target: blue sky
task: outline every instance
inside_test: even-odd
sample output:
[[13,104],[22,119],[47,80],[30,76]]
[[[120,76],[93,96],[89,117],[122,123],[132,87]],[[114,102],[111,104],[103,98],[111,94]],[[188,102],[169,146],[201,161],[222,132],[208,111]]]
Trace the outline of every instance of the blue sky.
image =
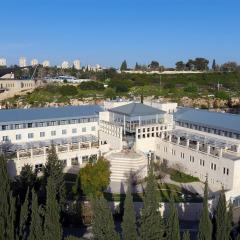
[[240,63],[240,33],[239,29],[240,21],[240,0],[234,0],[33,0],[2,0],[0,6],[1,17],[0,32],[0,57],[6,57],[9,64],[17,63],[18,57],[25,56],[29,60],[35,57],[40,60],[49,59],[52,64],[60,64],[62,60],[69,60],[80,59],[83,64],[100,64],[104,66],[119,66],[122,60],[126,59],[130,66],[136,63],[146,64],[155,59],[165,66],[174,66],[175,62],[179,60],[185,61],[190,58],[205,57],[211,60],[215,58],[217,63],[233,60]]

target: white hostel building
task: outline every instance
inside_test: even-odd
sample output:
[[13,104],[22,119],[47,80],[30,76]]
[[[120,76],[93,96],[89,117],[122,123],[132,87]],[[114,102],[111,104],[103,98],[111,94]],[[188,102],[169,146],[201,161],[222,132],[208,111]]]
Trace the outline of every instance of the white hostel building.
[[237,199],[240,194],[240,115],[211,112],[206,110],[188,109],[184,108],[172,111],[155,106],[151,106],[133,102],[113,103],[104,108],[98,105],[69,106],[65,107],[51,108],[0,110],[0,137],[2,149],[14,152],[12,159],[13,166],[12,175],[19,174],[24,164],[31,164],[39,172],[46,161],[48,149],[53,142],[55,146],[60,160],[64,162],[67,171],[76,171],[91,159],[96,159],[99,155],[103,155],[111,162],[111,180],[119,182],[125,181],[129,173],[133,171],[139,173],[143,178],[147,173],[147,165],[150,158],[163,162],[164,161],[170,166],[177,166],[183,171],[197,177],[204,182],[207,176],[211,188],[217,191],[224,187],[228,199],[231,197]]

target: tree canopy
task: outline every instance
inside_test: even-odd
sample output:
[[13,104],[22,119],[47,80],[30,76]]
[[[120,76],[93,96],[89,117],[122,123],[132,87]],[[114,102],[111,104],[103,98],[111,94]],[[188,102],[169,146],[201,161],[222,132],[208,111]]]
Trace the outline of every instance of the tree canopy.
[[81,189],[84,194],[89,197],[93,197],[100,196],[102,193],[108,186],[110,182],[110,165],[108,161],[100,157],[96,163],[88,163],[85,167],[80,169],[79,174],[77,178],[75,186],[73,188],[74,193],[76,194],[80,194],[79,191],[79,183],[81,183]]

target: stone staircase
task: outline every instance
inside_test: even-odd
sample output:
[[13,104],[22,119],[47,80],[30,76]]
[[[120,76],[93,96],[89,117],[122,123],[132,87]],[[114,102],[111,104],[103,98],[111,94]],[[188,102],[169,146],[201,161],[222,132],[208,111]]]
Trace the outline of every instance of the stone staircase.
[[147,175],[147,159],[145,155],[141,153],[137,153],[131,150],[132,151],[117,151],[111,152],[105,156],[107,158],[111,165],[110,169],[111,171],[111,182],[126,182],[126,181],[132,173],[138,175],[138,177],[143,178]]

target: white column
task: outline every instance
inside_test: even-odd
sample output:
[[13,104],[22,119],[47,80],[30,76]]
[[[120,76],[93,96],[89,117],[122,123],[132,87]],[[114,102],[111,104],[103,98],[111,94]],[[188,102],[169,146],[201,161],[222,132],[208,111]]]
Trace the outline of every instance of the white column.
[[237,145],[236,148],[237,153],[240,153],[240,145]]
[[198,150],[199,152],[200,144],[197,140],[196,148],[197,152]]
[[82,149],[81,148],[81,142],[78,142],[78,150]]
[[169,135],[169,142],[171,142],[172,136],[173,135]]
[[209,145],[207,145],[207,153],[210,154],[210,152],[211,146]]
[[67,147],[67,152],[70,152],[70,144],[68,142]]
[[33,159],[33,149],[31,147],[30,151],[32,161]]
[[179,146],[180,142],[180,137],[177,137],[177,143]]
[[139,128],[141,125],[141,117],[139,115]]
[[223,149],[221,147],[219,150],[219,157],[222,157],[223,151]]
[[125,114],[124,117],[124,134],[126,134],[126,125]]
[[189,147],[189,139],[187,139],[186,142],[186,146]]

